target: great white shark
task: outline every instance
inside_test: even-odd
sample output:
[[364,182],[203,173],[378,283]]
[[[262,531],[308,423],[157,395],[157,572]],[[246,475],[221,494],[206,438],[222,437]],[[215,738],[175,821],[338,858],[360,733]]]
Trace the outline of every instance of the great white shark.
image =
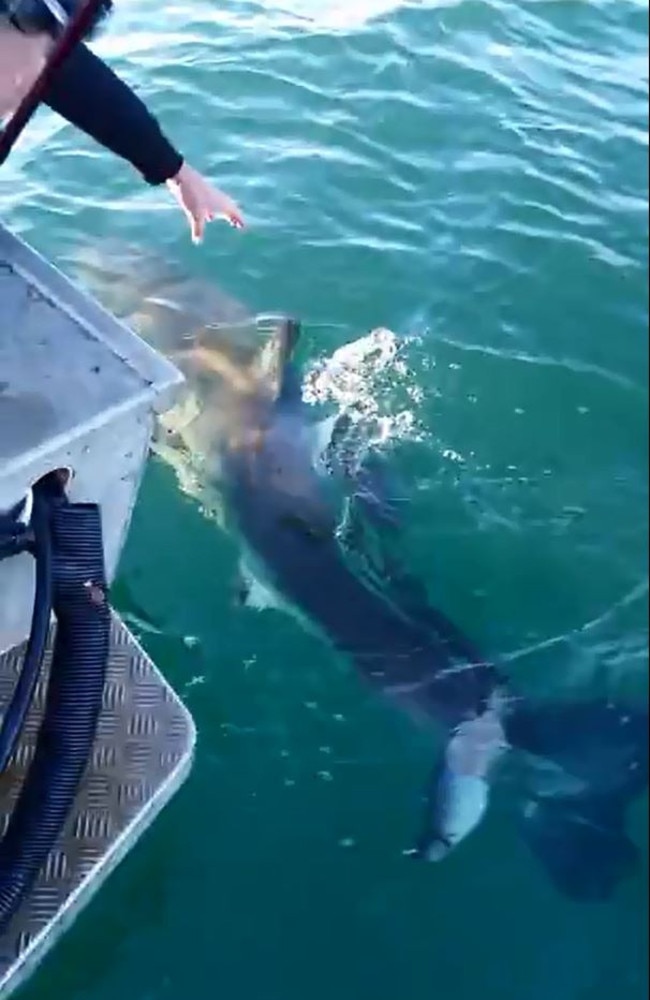
[[[241,601],[258,608],[271,604],[291,611],[352,663],[365,684],[418,720],[430,723],[443,735],[443,748],[432,769],[420,830],[412,854],[431,861],[443,860],[481,821],[503,763],[514,756],[517,761],[513,808],[522,836],[557,888],[572,899],[608,899],[622,878],[634,872],[639,852],[625,830],[628,805],[646,790],[648,771],[648,723],[646,707],[616,705],[603,698],[571,703],[531,702],[517,695],[505,673],[428,600],[425,587],[402,564],[394,542],[396,518],[382,465],[346,447],[346,419],[337,414],[320,421],[303,399],[302,376],[295,359],[301,331],[297,321],[277,319],[266,325],[265,350],[259,351],[259,325],[245,323],[246,315],[229,301],[212,328],[197,326],[179,338],[169,300],[151,294],[143,334],[172,357],[186,374],[188,392],[179,405],[162,419],[155,447],[174,464],[186,490],[218,495],[223,526],[238,538],[242,549]],[[380,539],[379,554],[372,558],[373,573],[362,571],[364,532],[369,526]],[[385,535],[393,535],[393,545],[380,543]]]

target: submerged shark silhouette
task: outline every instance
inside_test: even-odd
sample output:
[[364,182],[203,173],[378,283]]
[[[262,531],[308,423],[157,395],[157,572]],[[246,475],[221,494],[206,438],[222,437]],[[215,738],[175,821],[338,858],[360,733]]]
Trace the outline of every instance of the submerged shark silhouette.
[[256,608],[273,602],[295,613],[352,662],[366,683],[418,719],[432,720],[446,735],[444,750],[432,771],[421,832],[413,853],[433,861],[442,859],[481,821],[501,761],[514,753],[520,765],[514,800],[520,833],[557,888],[572,899],[606,899],[635,866],[638,851],[625,832],[626,807],[647,787],[648,763],[647,710],[618,707],[600,699],[568,704],[532,704],[514,695],[506,677],[445,616],[429,604],[424,586],[405,569],[395,552],[384,545],[371,577],[354,566],[355,545],[363,544],[363,530],[340,532],[341,483],[348,502],[348,526],[373,527],[379,536],[396,523],[394,506],[386,492],[382,469],[369,458],[351,462],[344,446],[345,419],[314,420],[314,410],[303,401],[301,376],[293,358],[301,331],[295,321],[267,323],[265,351],[259,352],[259,327],[247,326],[239,315],[236,320],[201,328],[166,351],[182,368],[188,380],[187,398],[165,417],[155,446],[174,464],[187,490],[208,488],[220,497],[225,527],[239,538],[243,550],[242,599]]
[[349,478],[355,517],[369,519],[380,531],[394,514],[376,472],[363,463],[357,469],[337,460],[336,423],[332,435],[314,434],[312,410],[302,400],[299,372],[291,360],[299,334],[298,324],[287,322],[278,333],[279,377],[275,391],[256,411],[246,444],[221,449],[222,493],[231,516],[230,524],[245,548],[246,575],[252,583],[253,603],[259,604],[258,580],[317,629],[332,646],[350,659],[366,682],[415,717],[435,720],[449,736],[443,754],[433,769],[422,830],[414,853],[421,857],[439,861],[478,824],[487,806],[490,783],[506,751],[518,751],[521,767],[517,792],[518,822],[524,838],[561,892],[580,899],[608,898],[621,877],[633,870],[638,852],[625,832],[625,807],[647,784],[647,712],[619,708],[601,700],[571,704],[529,704],[513,695],[506,679],[446,617],[428,604],[424,587],[401,566],[397,557],[385,549],[379,587],[350,568],[327,481],[334,473]]

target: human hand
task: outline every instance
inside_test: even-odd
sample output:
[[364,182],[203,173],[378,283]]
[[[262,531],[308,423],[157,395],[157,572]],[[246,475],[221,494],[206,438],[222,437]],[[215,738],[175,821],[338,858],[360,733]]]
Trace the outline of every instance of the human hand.
[[200,243],[203,237],[206,223],[218,217],[225,218],[234,228],[244,228],[244,220],[237,205],[228,195],[211,185],[201,174],[186,163],[184,163],[177,175],[167,182],[167,186],[186,216],[190,225],[192,239],[193,243]]

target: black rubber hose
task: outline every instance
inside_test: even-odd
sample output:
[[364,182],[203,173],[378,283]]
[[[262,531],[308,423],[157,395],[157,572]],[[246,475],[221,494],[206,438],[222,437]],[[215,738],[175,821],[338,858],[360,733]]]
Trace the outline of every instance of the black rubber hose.
[[52,552],[50,519],[51,515],[51,504],[37,487],[34,491],[34,503],[30,526],[32,538],[29,548],[35,559],[36,573],[33,609],[30,632],[24,656],[22,668],[14,689],[11,700],[5,712],[0,730],[0,773],[4,772],[14,752],[27,715],[42,666],[47,642],[52,609]]
[[4,930],[32,886],[62,830],[71,810],[92,749],[102,702],[109,650],[110,620],[104,565],[100,511],[96,505],[66,504],[54,508],[52,515],[53,573],[53,604],[57,622],[56,636],[44,714],[32,763],[25,780],[0,847],[0,935]]

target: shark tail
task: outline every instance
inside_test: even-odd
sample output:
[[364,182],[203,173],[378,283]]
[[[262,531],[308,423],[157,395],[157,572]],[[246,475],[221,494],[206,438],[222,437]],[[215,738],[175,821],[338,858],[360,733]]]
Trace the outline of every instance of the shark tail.
[[554,787],[530,775],[523,782],[523,792],[518,804],[517,825],[524,841],[560,893],[574,901],[591,902],[609,900],[622,881],[635,874],[639,863],[639,851],[626,830],[626,814],[631,803],[643,794],[648,785],[648,709],[623,709],[602,700],[562,705],[528,705],[522,703],[511,711],[506,721],[506,736],[512,749],[523,751],[543,766],[555,768],[563,777]]

